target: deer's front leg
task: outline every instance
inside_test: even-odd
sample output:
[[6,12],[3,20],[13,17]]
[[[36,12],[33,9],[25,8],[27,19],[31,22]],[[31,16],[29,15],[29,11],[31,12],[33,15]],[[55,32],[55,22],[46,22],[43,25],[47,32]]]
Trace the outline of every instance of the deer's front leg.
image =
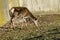
[[38,25],[38,20],[33,20],[34,23],[37,27]]

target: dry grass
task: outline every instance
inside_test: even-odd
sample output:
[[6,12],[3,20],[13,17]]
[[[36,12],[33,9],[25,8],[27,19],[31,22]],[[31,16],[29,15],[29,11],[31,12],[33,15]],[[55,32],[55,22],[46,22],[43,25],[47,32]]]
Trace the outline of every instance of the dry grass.
[[[1,28],[0,29],[0,40],[60,40],[60,14],[55,14],[51,15],[36,15],[37,19],[38,17],[39,22],[39,26],[37,28],[32,22],[31,25],[25,26],[18,25],[14,28],[10,28],[8,25],[8,28],[5,27]],[[7,24],[9,25],[11,24]],[[6,25],[5,24],[5,26],[6,26]]]

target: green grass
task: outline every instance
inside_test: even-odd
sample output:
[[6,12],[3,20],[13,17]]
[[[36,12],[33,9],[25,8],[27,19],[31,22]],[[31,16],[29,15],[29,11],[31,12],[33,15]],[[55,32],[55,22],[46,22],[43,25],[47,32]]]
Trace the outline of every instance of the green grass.
[[[9,28],[5,29],[7,28],[1,28],[0,31],[0,40],[60,40],[60,14],[52,14],[48,15],[36,15],[36,17],[37,17],[39,22],[39,26],[37,27],[32,23],[31,25],[25,26],[21,27],[23,26],[19,26],[17,25],[17,27],[13,29]],[[20,27],[22,28],[20,29],[19,27]]]

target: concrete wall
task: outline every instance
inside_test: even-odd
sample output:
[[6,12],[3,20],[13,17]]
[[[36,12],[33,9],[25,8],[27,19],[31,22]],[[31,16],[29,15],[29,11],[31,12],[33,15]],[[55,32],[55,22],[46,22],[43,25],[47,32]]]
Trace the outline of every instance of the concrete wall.
[[53,10],[51,11],[59,10],[60,8],[60,0],[20,0],[20,6],[24,6],[28,8],[29,10],[33,12],[38,11],[44,11]]
[[6,22],[10,20],[9,12],[8,5],[8,0],[0,0],[0,26],[1,26],[6,23]]
[[8,0],[9,5],[9,9],[12,9],[10,8],[14,7],[20,6],[20,0]]

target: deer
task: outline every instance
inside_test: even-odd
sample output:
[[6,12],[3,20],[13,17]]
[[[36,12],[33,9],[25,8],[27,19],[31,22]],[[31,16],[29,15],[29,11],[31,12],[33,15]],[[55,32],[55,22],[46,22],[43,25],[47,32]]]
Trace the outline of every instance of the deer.
[[14,18],[20,17],[24,20],[20,20],[20,22],[25,22],[30,21],[26,19],[31,19],[35,25],[36,26],[38,26],[38,19],[29,11],[27,7],[13,7],[9,10],[11,18],[11,22],[12,22]]

